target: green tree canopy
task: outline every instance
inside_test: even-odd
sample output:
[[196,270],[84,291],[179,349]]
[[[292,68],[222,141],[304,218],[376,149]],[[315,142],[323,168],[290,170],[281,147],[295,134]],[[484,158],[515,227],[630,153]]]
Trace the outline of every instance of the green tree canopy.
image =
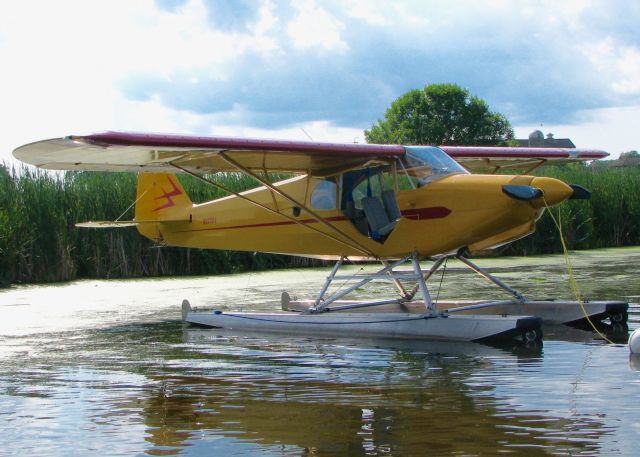
[[484,100],[472,95],[466,90],[455,84],[431,84],[422,89],[414,89],[399,97],[386,112],[384,119],[377,122],[370,129],[365,131],[367,143],[390,144],[479,145],[503,145],[514,138],[514,133],[508,120],[502,114],[491,112]]

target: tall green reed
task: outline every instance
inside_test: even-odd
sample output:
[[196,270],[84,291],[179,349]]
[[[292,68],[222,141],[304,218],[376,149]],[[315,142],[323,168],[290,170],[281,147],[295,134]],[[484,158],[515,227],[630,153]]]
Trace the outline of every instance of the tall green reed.
[[[23,167],[19,169],[0,166],[0,284],[62,281],[77,278],[113,278],[170,275],[204,275],[303,265],[298,258],[258,253],[158,247],[131,228],[115,230],[87,230],[74,228],[78,221],[128,219],[133,218],[133,209],[125,210],[136,198],[136,175],[129,173],[106,173],[84,172],[50,173]],[[591,200],[568,201],[551,210],[560,214],[564,234],[570,249],[584,249],[615,246],[640,245],[640,168],[595,168],[577,164],[568,166],[546,168],[537,173],[581,185],[592,191]],[[536,233],[504,248],[503,253],[521,255],[561,252],[559,237],[550,217],[546,214],[538,221]],[[224,196],[224,192],[195,179],[181,176],[181,181],[193,201],[201,202]],[[215,177],[236,193],[256,186],[255,181],[243,175],[231,173]],[[272,176],[273,179],[283,179],[287,176]]]
[[[77,278],[114,278],[190,274],[216,274],[288,266],[287,257],[269,254],[160,247],[138,234],[135,228],[112,230],[77,229],[74,224],[81,221],[127,219],[133,218],[133,209],[126,209],[136,198],[136,175],[129,173],[109,173],[71,172],[55,174],[24,167],[17,169],[0,167],[0,284],[62,281]],[[181,177],[187,192],[194,201],[201,202],[224,196],[223,192],[198,180]],[[227,188],[237,192],[256,186],[254,180],[235,174],[218,177]]]
[[[561,220],[563,233],[569,249],[591,249],[595,248],[640,245],[640,168],[636,167],[619,168],[586,166],[581,163],[563,166],[547,167],[541,170],[537,174],[556,178],[571,184],[578,184],[591,191],[591,198],[587,200],[569,200],[551,209]],[[536,232],[532,235],[516,242],[507,247],[504,252],[517,255],[561,252],[561,245],[557,230],[549,214],[544,214],[537,224]]]

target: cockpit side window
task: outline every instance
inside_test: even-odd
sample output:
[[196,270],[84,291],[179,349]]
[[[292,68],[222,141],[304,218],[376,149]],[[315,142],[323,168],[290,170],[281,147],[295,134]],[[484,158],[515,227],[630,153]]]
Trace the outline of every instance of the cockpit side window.
[[337,186],[335,181],[331,180],[323,180],[318,183],[312,193],[310,201],[313,208],[320,210],[331,210],[337,208]]

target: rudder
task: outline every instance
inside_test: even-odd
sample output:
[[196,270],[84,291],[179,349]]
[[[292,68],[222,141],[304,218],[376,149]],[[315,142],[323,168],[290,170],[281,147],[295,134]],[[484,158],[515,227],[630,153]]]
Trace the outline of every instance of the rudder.
[[137,190],[135,210],[135,221],[139,222],[138,231],[143,235],[156,240],[162,238],[160,233],[158,224],[147,224],[152,221],[165,222],[188,221],[192,202],[186,193],[176,175],[171,173],[150,173],[144,172],[138,174]]
[[135,215],[135,219],[142,221],[153,220],[164,221],[182,219],[191,207],[192,203],[178,179],[176,175],[171,173],[139,173],[138,177],[136,201]]

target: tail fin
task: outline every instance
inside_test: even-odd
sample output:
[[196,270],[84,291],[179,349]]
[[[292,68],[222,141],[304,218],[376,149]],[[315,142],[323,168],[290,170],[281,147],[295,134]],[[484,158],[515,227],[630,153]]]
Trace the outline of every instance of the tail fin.
[[188,216],[192,203],[175,174],[167,173],[139,173],[138,177],[135,214],[135,221],[165,221],[188,220]]
[[119,220],[115,221],[92,221],[75,224],[77,227],[90,228],[112,228],[136,226],[140,234],[159,242],[163,239],[160,229],[160,223],[190,221],[192,203],[175,174],[167,173],[139,173],[138,178],[135,214],[134,220],[130,221]]
[[158,224],[149,222],[167,222],[188,221],[192,203],[175,174],[167,173],[138,173],[138,179],[135,212],[135,219],[139,233],[153,240],[159,240],[163,238]]

